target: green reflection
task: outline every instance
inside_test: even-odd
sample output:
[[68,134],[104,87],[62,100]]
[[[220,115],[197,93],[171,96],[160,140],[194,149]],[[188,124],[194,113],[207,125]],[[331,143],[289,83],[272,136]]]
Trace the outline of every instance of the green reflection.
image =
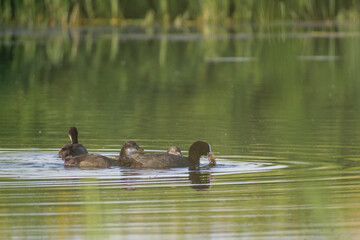
[[[136,186],[115,180],[86,179],[76,182],[77,178],[64,180],[66,184],[61,187],[52,186],[40,187],[37,181],[23,188],[21,180],[1,178],[1,183],[14,182],[14,187],[0,187],[0,228],[6,238],[42,236],[65,238],[76,236],[90,237],[94,234],[101,236],[168,234],[186,238],[186,234],[208,238],[217,234],[233,234],[237,237],[262,238],[268,236],[316,238],[317,237],[342,238],[349,232],[356,234],[360,220],[358,206],[359,116],[359,35],[343,31],[336,32],[315,28],[311,34],[299,28],[296,34],[277,29],[266,30],[262,33],[248,33],[243,36],[223,34],[205,37],[195,34],[184,40],[182,35],[160,34],[135,36],[113,29],[83,29],[71,31],[35,34],[6,34],[1,38],[0,53],[0,148],[59,148],[68,141],[66,133],[70,124],[78,127],[81,141],[88,149],[103,148],[119,149],[125,140],[134,139],[146,149],[164,150],[175,144],[186,151],[194,140],[207,140],[216,154],[226,156],[235,155],[235,161],[256,161],[289,166],[275,171],[238,174],[186,177],[182,186]],[[194,179],[204,180],[204,188],[194,190],[190,182]],[[220,61],[224,58],[240,58],[245,61]]]
[[[78,125],[82,142],[91,147],[115,146],[111,148],[119,148],[125,139],[137,139],[143,145],[153,144],[158,145],[156,141],[178,142],[186,150],[191,142],[198,139],[208,139],[220,143],[236,141],[246,144],[254,140],[266,143],[270,140],[285,143],[298,142],[299,137],[305,143],[329,135],[328,141],[337,141],[347,122],[355,118],[358,112],[348,112],[350,108],[356,110],[359,102],[357,96],[359,71],[357,67],[359,49],[356,37],[337,37],[319,38],[308,35],[269,38],[248,34],[245,38],[217,37],[204,38],[185,41],[173,41],[171,35],[165,35],[158,39],[125,40],[120,30],[106,31],[99,36],[91,30],[83,32],[59,32],[39,38],[21,37],[3,38],[1,48],[1,86],[0,111],[2,119],[0,147],[58,147],[66,141],[66,129],[71,125]],[[331,135],[322,133],[331,129],[321,129],[322,122],[331,119],[337,127]],[[245,61],[223,62],[215,60],[223,57],[243,57]],[[350,130],[349,143],[358,139]],[[296,131],[296,140],[287,130]],[[342,113],[354,115],[345,117]]]

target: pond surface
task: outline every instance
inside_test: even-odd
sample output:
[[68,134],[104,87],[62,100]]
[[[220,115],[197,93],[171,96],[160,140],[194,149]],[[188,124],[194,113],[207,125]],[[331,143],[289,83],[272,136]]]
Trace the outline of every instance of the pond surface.
[[[228,34],[220,31],[208,36],[192,31],[185,33],[172,33],[133,31],[115,28],[84,28],[68,31],[55,29],[50,31],[3,28],[0,34],[0,234],[3,239],[195,239],[359,239],[360,235],[360,33],[358,27],[354,29],[341,27],[331,28],[304,26],[279,26],[267,29],[252,29],[244,26],[244,32]],[[72,124],[78,128],[80,141],[91,152],[112,156],[118,155],[121,145],[127,140],[134,140],[148,152],[161,152],[173,145],[179,146],[185,154],[195,140],[204,140],[210,143],[217,158],[218,165],[210,169],[205,166],[206,159],[202,160],[203,168],[199,171],[190,171],[186,168],[158,170],[135,170],[118,167],[95,170],[67,169],[56,155],[61,146],[68,143],[67,130]]]

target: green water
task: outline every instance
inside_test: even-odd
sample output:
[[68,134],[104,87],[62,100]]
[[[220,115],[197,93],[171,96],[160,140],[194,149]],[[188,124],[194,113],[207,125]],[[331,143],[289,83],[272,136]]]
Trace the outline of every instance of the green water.
[[[124,238],[173,239],[242,239],[358,239],[360,234],[360,161],[360,67],[360,33],[357,29],[290,26],[280,26],[263,31],[244,27],[244,31],[230,34],[220,31],[210,35],[202,35],[195,31],[167,33],[111,28],[82,28],[69,31],[51,30],[2,29],[0,36],[0,235],[5,239],[115,239]],[[68,143],[67,128],[73,125],[78,127],[80,141],[89,151],[111,156],[116,156],[125,140],[134,140],[147,151],[163,151],[174,144],[186,152],[193,141],[202,140],[209,142],[218,158],[218,166],[198,172],[190,172],[185,168],[165,170],[134,170],[117,167],[95,170],[65,169],[62,161],[57,158],[58,148]]]

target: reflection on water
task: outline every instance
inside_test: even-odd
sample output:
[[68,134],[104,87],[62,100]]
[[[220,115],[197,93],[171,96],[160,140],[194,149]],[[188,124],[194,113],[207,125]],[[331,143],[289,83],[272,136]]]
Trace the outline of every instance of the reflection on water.
[[[206,167],[207,160],[203,158],[200,170],[190,170],[186,168],[154,170],[149,169],[143,170],[114,167],[109,169],[87,170],[64,168],[63,161],[56,157],[57,152],[53,150],[29,150],[3,149],[0,154],[1,172],[0,203],[1,231],[4,236],[37,238],[38,236],[55,237],[85,236],[89,235],[102,236],[114,236],[125,235],[143,237],[153,234],[159,237],[179,236],[222,237],[229,235],[235,238],[247,236],[253,238],[272,236],[291,238],[301,235],[307,238],[330,237],[335,233],[336,238],[345,236],[348,231],[356,231],[359,221],[357,205],[354,201],[359,195],[355,189],[360,185],[357,167],[341,171],[341,165],[336,163],[316,160],[312,163],[287,158],[288,152],[281,153],[278,158],[240,155],[222,156],[218,161],[218,165],[210,169]],[[99,152],[109,156],[117,155],[117,152]],[[343,214],[351,209],[351,215],[345,219]],[[300,152],[290,152],[290,154],[300,154]],[[297,146],[306,149],[310,146]],[[13,224],[19,227],[12,229]],[[343,224],[337,224],[341,219]]]
[[338,60],[341,58],[338,56],[299,56],[300,61],[301,60],[308,61],[331,61]]
[[210,58],[207,58],[206,61],[211,62],[242,62],[257,61],[257,58],[251,57],[214,57]]
[[[360,224],[359,192],[360,148],[359,58],[360,54],[359,35],[358,30],[313,28],[309,27],[279,26],[280,29],[265,29],[262,34],[245,28],[244,33],[204,35],[198,34],[128,33],[124,30],[115,28],[77,29],[69,31],[23,31],[6,29],[0,33],[0,235],[5,239],[19,239],[59,238],[64,239],[103,238],[213,238],[358,239]],[[80,142],[91,152],[115,157],[125,140],[135,140],[148,151],[162,152],[174,145],[186,150],[195,140],[207,140],[218,158],[216,167],[208,169],[204,158],[201,169],[136,170],[117,167],[96,170],[64,169],[62,160],[57,159],[58,148],[68,143],[67,128],[73,125],[78,126]]]
[[206,189],[210,188],[210,178],[211,174],[209,172],[198,170],[190,170],[189,168],[189,180],[190,178],[192,188],[197,189]]
[[[216,175],[244,173],[262,171],[268,171],[282,168],[287,166],[280,164],[273,164],[265,162],[259,162],[261,163],[242,161],[243,162],[228,160],[225,158],[218,159],[217,167],[209,168],[207,159],[201,159],[201,164],[199,169],[178,168],[166,169],[141,169],[121,168],[116,166],[106,169],[91,170],[87,171],[77,168],[64,168],[64,161],[58,158],[57,153],[52,150],[34,150],[25,149],[21,150],[15,149],[0,149],[1,175],[2,177],[33,180],[37,179],[41,180],[44,179],[48,180],[43,184],[50,184],[49,180],[59,180],[78,178],[112,179],[120,179],[126,182],[137,184],[143,182],[149,184],[167,184],[173,180],[176,184],[180,180],[176,178],[190,179],[192,183],[210,183],[210,172]],[[110,157],[118,156],[116,152],[97,152],[103,155]]]

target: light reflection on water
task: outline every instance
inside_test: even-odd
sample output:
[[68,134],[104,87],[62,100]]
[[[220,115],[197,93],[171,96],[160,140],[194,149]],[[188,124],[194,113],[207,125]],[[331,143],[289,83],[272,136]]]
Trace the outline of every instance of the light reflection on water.
[[[1,233],[12,238],[26,236],[30,239],[35,239],[39,236],[53,237],[82,238],[86,236],[115,238],[121,236],[132,238],[213,238],[256,238],[266,239],[275,236],[290,239],[297,239],[299,235],[308,238],[329,238],[335,230],[335,237],[347,237],[343,230],[354,231],[360,223],[357,215],[350,217],[343,224],[326,219],[331,216],[339,220],[338,214],[348,209],[360,207],[359,203],[341,201],[343,193],[358,195],[357,191],[352,192],[346,191],[355,188],[355,182],[360,187],[360,177],[335,175],[340,165],[330,163],[318,162],[311,164],[305,161],[293,161],[284,155],[278,159],[274,157],[247,155],[223,155],[218,159],[216,167],[209,169],[205,167],[206,159],[202,160],[203,166],[201,171],[190,171],[186,168],[158,170],[138,170],[115,167],[109,169],[87,170],[63,168],[63,161],[57,158],[57,152],[52,149],[1,149],[0,156],[1,169],[0,203]],[[309,211],[307,218],[318,223],[299,227],[300,215]],[[321,199],[310,202],[298,201],[305,193]],[[109,156],[116,156],[118,152],[106,150],[96,152]],[[192,173],[203,181],[193,183]],[[321,198],[330,196],[334,199],[324,203]],[[304,178],[301,171],[307,172],[310,177]],[[8,227],[16,222],[17,228],[13,229]],[[348,178],[352,181],[350,185],[346,186]],[[282,224],[275,232],[276,224]]]
[[[196,196],[196,192],[210,189],[212,184],[220,185],[225,184],[243,184],[239,182],[217,183],[216,179],[221,176],[251,173],[262,173],[286,168],[288,166],[265,162],[240,161],[234,156],[227,160],[225,155],[218,159],[218,165],[210,169],[206,167],[207,160],[203,159],[201,163],[202,167],[200,171],[190,171],[186,168],[158,170],[141,170],[113,167],[109,169],[83,170],[76,168],[64,168],[62,160],[57,157],[57,151],[42,149],[0,149],[0,175],[2,182],[0,189],[0,218],[10,219],[1,222],[0,232],[5,236],[19,237],[27,235],[30,239],[40,235],[49,237],[60,236],[59,227],[67,229],[65,236],[76,237],[77,231],[82,237],[85,232],[97,236],[110,236],[127,235],[132,238],[137,237],[146,238],[150,236],[165,238],[181,235],[185,237],[216,237],[237,236],[233,233],[226,233],[222,227],[230,227],[223,223],[213,224],[212,220],[217,221],[217,218],[230,219],[239,217],[235,205],[229,209],[219,206],[213,206],[205,211],[202,206],[235,201],[234,196],[216,195],[205,197]],[[28,221],[36,221],[50,217],[58,220],[42,225],[28,224]],[[17,231],[3,228],[8,224],[18,218],[23,220],[16,220],[18,226]],[[211,233],[206,233],[203,225],[197,221],[212,225]],[[103,151],[98,153],[110,156],[116,156],[116,152]],[[192,195],[189,199],[188,187],[194,188]],[[72,218],[62,222],[62,218],[70,216]],[[126,195],[119,198],[111,197],[123,195],[125,189]],[[90,220],[84,222],[83,217]],[[96,220],[92,218],[101,218]],[[194,233],[185,233],[189,231]]]
[[[162,170],[152,169],[145,169],[141,170],[124,168],[114,166],[109,169],[96,169],[85,171],[78,168],[64,168],[63,161],[57,157],[57,153],[50,150],[42,149],[43,150],[30,149],[31,151],[24,149],[0,149],[1,177],[11,177],[21,179],[50,179],[54,180],[58,179],[79,178],[114,179],[128,179],[129,181],[146,182],[153,184],[162,182],[167,183],[172,179],[176,180],[177,178],[181,179],[187,176],[189,172],[188,168],[175,168]],[[275,165],[270,163],[262,162],[233,161],[226,159],[226,155],[221,158],[217,158],[217,166],[210,169],[206,166],[208,161],[205,158],[200,161],[202,171],[211,173],[213,175],[236,174],[254,172],[258,172],[274,170],[286,167],[285,165]],[[110,157],[118,156],[118,153],[112,152],[98,152],[97,153]],[[154,152],[162,152],[158,150],[151,150]],[[229,156],[232,158],[236,158],[236,156]],[[242,156],[237,157],[242,159]]]

